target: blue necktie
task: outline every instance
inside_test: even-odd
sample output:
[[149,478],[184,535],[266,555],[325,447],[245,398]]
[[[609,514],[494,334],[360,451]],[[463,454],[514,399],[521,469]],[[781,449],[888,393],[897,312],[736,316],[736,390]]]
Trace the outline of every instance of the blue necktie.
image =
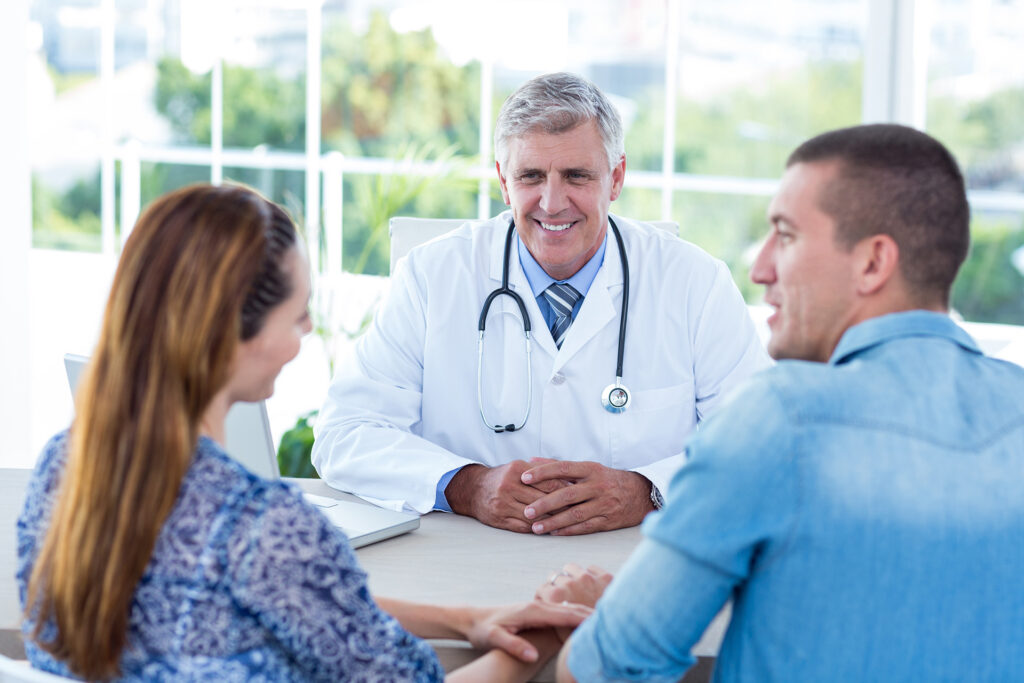
[[551,327],[551,333],[556,345],[560,349],[565,335],[572,323],[572,310],[582,295],[570,285],[562,283],[553,283],[542,293],[556,314],[556,318]]

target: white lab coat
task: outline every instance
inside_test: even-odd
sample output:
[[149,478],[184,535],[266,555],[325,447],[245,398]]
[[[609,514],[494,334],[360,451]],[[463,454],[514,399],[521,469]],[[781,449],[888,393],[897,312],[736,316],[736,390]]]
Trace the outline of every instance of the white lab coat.
[[[593,460],[614,468],[636,470],[663,491],[682,462],[686,436],[732,387],[769,362],[741,297],[724,263],[661,229],[614,216],[626,246],[630,276],[630,296],[622,383],[632,391],[632,403],[623,414],[608,413],[601,404],[602,390],[614,381],[623,279],[618,245],[609,229],[605,258],[560,349],[556,348],[513,248],[509,285],[522,296],[532,323],[532,407],[523,430],[497,434],[482,424],[477,396],[478,318],[483,301],[501,282],[504,243],[510,216],[509,211],[489,220],[472,222],[414,249],[397,265],[388,296],[367,333],[354,347],[354,357],[341,365],[316,424],[312,462],[328,484],[386,507],[427,512],[434,507],[437,483],[445,473],[472,462],[492,466],[537,456],[569,460]],[[524,334],[518,306],[509,296],[496,298],[487,320],[483,364],[483,405],[491,422],[520,424],[527,400]]]

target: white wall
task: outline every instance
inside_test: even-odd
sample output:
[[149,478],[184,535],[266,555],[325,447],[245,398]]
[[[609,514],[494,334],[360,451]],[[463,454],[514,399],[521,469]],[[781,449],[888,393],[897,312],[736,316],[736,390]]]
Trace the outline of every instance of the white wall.
[[27,144],[26,76],[27,66],[26,32],[29,16],[29,0],[3,0],[0,4],[0,89],[6,105],[0,108],[0,203],[3,219],[0,229],[0,378],[0,467],[22,465],[30,450],[30,392],[28,371],[30,312],[28,300],[29,256],[31,245],[31,213],[29,152]]

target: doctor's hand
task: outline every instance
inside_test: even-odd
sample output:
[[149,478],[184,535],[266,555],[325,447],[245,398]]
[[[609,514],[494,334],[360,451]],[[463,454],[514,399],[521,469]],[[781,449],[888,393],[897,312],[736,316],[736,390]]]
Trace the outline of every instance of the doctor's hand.
[[635,472],[612,469],[595,462],[551,461],[526,469],[521,476],[522,484],[539,487],[548,481],[573,481],[571,485],[561,487],[528,504],[524,512],[525,518],[532,523],[531,529],[535,534],[577,535],[638,525],[654,508],[650,498],[651,481]]
[[525,533],[531,533],[531,523],[525,516],[525,508],[559,488],[566,487],[569,483],[554,477],[539,481],[537,486],[522,483],[521,475],[533,466],[525,461],[518,460],[493,468],[476,464],[463,467],[451,480],[445,490],[445,496],[453,512],[473,517],[490,526]]

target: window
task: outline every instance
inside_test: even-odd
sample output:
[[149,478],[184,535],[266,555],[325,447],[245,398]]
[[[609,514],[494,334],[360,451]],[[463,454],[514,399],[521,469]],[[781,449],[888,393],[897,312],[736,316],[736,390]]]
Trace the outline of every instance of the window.
[[[643,219],[676,220],[683,236],[726,261],[751,302],[761,295],[746,279],[753,246],[765,231],[764,212],[787,154],[801,139],[830,128],[878,119],[918,122],[951,146],[964,164],[971,191],[975,247],[955,290],[954,304],[968,319],[1024,323],[1024,128],[1020,36],[1024,30],[1024,0],[937,0],[910,4],[895,0],[723,0],[713,3],[654,0],[360,0],[14,0],[30,4],[30,127],[33,197],[33,324],[30,329],[33,452],[70,417],[71,403],[58,359],[63,352],[90,353],[118,247],[141,208],[158,195],[191,182],[232,180],[250,184],[287,207],[306,229],[325,296],[346,309],[326,317],[355,332],[380,283],[354,274],[387,275],[387,218],[395,214],[447,217],[489,216],[503,209],[494,175],[491,142],[494,119],[503,99],[527,78],[546,71],[570,70],[592,79],[614,99],[626,124],[627,181],[613,212]],[[271,412],[275,434],[284,431],[299,413],[317,406],[327,386],[323,347],[345,342],[346,332],[340,340],[311,338],[297,366],[282,378]],[[54,290],[53,268],[72,269],[92,285]],[[925,93],[910,114],[893,93]],[[328,292],[343,271],[348,295]]]

